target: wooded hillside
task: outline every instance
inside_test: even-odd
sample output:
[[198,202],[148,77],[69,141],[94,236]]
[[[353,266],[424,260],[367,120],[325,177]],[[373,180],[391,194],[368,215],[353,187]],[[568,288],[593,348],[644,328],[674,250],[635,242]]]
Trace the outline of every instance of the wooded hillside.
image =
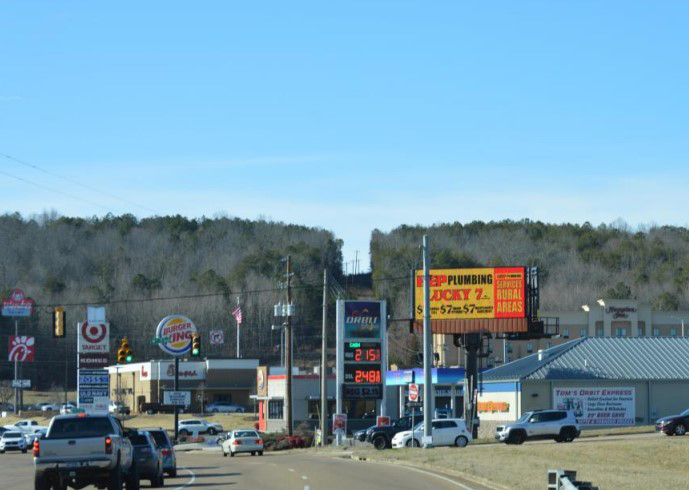
[[[2,297],[7,298],[13,288],[20,288],[39,305],[32,319],[20,319],[20,334],[37,336],[37,363],[24,363],[25,374],[30,375],[33,370],[44,373],[43,380],[62,385],[64,359],[76,359],[76,322],[86,320],[86,304],[105,305],[111,328],[111,353],[115,350],[116,337],[127,335],[133,347],[136,361],[160,358],[163,353],[151,342],[158,322],[167,315],[175,313],[189,315],[202,333],[204,357],[235,357],[236,322],[230,313],[239,299],[243,313],[241,344],[243,357],[260,357],[263,362],[280,360],[280,332],[271,330],[274,303],[285,302],[286,270],[285,256],[291,255],[293,302],[298,306],[294,322],[296,358],[303,358],[320,348],[320,338],[323,270],[327,269],[335,277],[341,277],[341,243],[329,231],[279,223],[224,218],[195,220],[174,216],[138,220],[130,215],[83,219],[45,215],[27,220],[17,214],[0,216],[0,276]],[[65,306],[69,336],[60,340],[52,340],[52,312],[55,305]],[[14,333],[14,319],[0,316],[0,345],[5,346],[9,335]],[[209,330],[224,330],[225,345],[211,346],[208,340]],[[11,378],[11,367],[3,355],[0,378]],[[59,366],[57,374],[51,374],[50,365]]]

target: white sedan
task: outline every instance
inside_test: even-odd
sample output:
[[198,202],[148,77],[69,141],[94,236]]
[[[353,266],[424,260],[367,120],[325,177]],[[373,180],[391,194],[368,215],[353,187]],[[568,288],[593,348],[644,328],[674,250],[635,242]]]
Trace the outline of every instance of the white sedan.
[[[463,419],[436,419],[432,421],[432,444],[434,447],[441,446],[449,446],[466,447],[472,439],[472,435],[468,430]],[[405,431],[395,434],[391,442],[392,448],[415,447],[420,447],[424,433],[424,423],[417,424],[413,431]]]
[[233,457],[238,453],[249,453],[253,456],[257,454],[262,457],[264,448],[263,441],[260,435],[254,429],[241,429],[228,432],[227,437],[222,443],[221,447],[224,458],[229,454]]

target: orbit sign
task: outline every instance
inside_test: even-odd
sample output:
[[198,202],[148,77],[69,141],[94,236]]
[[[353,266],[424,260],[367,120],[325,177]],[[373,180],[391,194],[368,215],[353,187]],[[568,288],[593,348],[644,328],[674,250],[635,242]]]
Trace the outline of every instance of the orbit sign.
[[78,351],[80,354],[93,353],[108,353],[110,348],[109,341],[109,323],[95,323],[83,322],[78,327]]
[[159,345],[162,350],[167,353],[174,356],[180,356],[185,354],[191,350],[192,338],[193,334],[197,333],[196,325],[187,317],[180,315],[170,315],[161,320],[156,330],[156,338],[160,341]]

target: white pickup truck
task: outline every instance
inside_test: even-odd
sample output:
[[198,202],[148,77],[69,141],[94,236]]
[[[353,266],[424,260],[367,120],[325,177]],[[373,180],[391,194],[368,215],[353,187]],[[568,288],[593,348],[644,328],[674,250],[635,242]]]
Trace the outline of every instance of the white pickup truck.
[[47,490],[51,488],[68,488],[80,489],[88,485],[93,485],[99,489],[120,490],[126,481],[127,489],[139,490],[139,476],[133,461],[133,448],[118,420],[110,415],[88,415],[83,413],[57,416],[52,419],[45,437],[34,441],[33,449],[35,473],[34,490]]
[[[47,429],[47,426],[42,426],[38,424],[35,420],[25,419],[26,420],[21,420],[15,423],[14,426],[15,429],[19,429],[22,433],[29,434],[45,429]],[[6,427],[11,427],[10,425]]]

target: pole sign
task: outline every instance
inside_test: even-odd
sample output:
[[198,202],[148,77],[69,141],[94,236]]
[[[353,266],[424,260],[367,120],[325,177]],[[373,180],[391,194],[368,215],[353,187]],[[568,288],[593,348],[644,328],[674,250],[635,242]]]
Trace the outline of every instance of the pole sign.
[[187,353],[191,350],[192,336],[197,333],[196,325],[187,317],[180,315],[170,315],[161,320],[156,330],[156,338],[160,339],[159,345],[162,350],[167,353],[174,356],[181,356]]
[[410,402],[417,402],[419,398],[419,389],[417,384],[410,384],[409,386],[408,393],[408,397]]
[[9,347],[8,360],[11,362],[17,361],[18,362],[30,362],[34,361],[35,347],[35,337],[19,336],[9,336]]
[[91,323],[87,321],[79,324],[77,329],[78,335],[77,341],[78,343],[78,354],[108,354],[110,347],[109,341],[110,333],[108,323]]
[[338,300],[337,305],[336,341],[337,351],[336,369],[337,387],[336,394],[337,400],[336,413],[344,413],[343,400],[381,400],[376,404],[377,415],[386,416],[386,404],[385,381],[387,362],[387,326],[386,301],[365,301]]
[[190,405],[191,401],[191,391],[175,391],[169,390],[163,392],[163,403],[166,405],[175,405],[182,406],[186,407]]
[[107,370],[101,369],[78,369],[78,407],[89,414],[107,414],[109,406],[109,374]]
[[33,310],[34,302],[31,298],[26,298],[22,289],[15,289],[11,294],[10,298],[3,299],[2,316],[17,317],[30,317]]

